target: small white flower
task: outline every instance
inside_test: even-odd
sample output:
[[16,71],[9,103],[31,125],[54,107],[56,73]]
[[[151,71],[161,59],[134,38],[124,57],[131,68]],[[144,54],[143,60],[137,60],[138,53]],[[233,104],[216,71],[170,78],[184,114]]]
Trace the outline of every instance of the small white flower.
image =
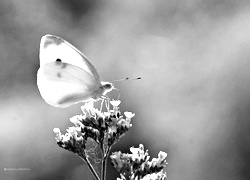
[[71,134],[73,134],[75,131],[75,127],[68,127],[68,129],[66,131]]
[[124,116],[125,114],[126,118],[130,119],[134,117],[136,115],[134,113],[126,111],[125,113],[124,111]]
[[117,166],[119,169],[123,167],[123,162],[121,158],[122,153],[120,151],[118,152],[113,153],[110,157],[111,157],[111,158],[116,160]]
[[139,148],[131,147],[130,148],[130,152],[131,150],[132,154],[138,154],[139,150]]
[[160,176],[156,173],[151,173],[153,174],[148,174],[141,179],[142,180],[156,180],[160,179]]
[[81,105],[81,109],[84,114],[89,114],[92,108],[93,110],[94,106],[94,105],[92,101],[85,103],[82,107]]
[[59,128],[54,128],[53,130],[56,135],[55,139],[58,141],[61,141],[62,140],[62,136]]
[[118,126],[122,126],[128,128],[129,128],[133,125],[131,123],[130,125],[130,120],[126,120],[122,119],[117,123]]
[[54,127],[53,132],[57,134],[60,133],[60,129],[59,128],[55,128]]
[[153,167],[155,167],[157,165],[158,161],[158,159],[157,158],[153,158],[151,161],[150,165]]
[[[70,127],[65,131],[67,131],[67,135],[68,134],[76,139],[77,137],[78,132],[77,131],[76,127]],[[79,126],[78,130],[80,128]]]
[[144,148],[142,144],[141,145],[140,143],[139,148],[137,148],[131,147],[130,150],[132,153],[132,159],[133,161],[137,160],[144,159],[145,155]]
[[108,117],[112,114],[109,112],[105,112],[102,114],[106,117],[107,116]]
[[110,103],[112,106],[118,107],[120,105],[121,101],[119,100],[111,100]]
[[141,179],[142,180],[161,180],[166,178],[166,173],[163,173],[161,170],[160,172],[148,174]]
[[78,138],[77,136],[76,141],[83,141],[83,137],[81,136],[79,137]]
[[161,161],[165,160],[167,156],[167,153],[162,151],[161,150],[158,154],[158,159]]
[[69,133],[67,133],[63,136],[62,137],[62,142],[65,142],[63,143],[70,141],[70,137],[71,137]]
[[112,126],[108,128],[108,132],[109,134],[114,133],[118,132],[117,131],[117,127],[116,126]]
[[139,149],[144,152],[144,148],[143,144],[139,144]]
[[82,119],[84,117],[81,115],[76,115],[70,118],[70,122],[74,124],[76,127],[78,125],[79,121],[79,119]]
[[80,133],[79,132],[81,133],[81,127],[79,126],[77,127],[75,127],[76,132]]

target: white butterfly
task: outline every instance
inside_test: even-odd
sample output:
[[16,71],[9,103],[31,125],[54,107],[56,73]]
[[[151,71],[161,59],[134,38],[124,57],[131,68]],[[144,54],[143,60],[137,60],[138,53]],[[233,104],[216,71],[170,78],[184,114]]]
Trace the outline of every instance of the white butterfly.
[[81,102],[85,102],[91,100],[97,100],[101,98],[105,98],[105,94],[113,89],[114,89],[112,83],[106,82],[101,81],[96,69],[89,61],[85,55],[72,45],[63,39],[59,37],[52,35],[46,35],[42,37],[40,45],[40,67],[37,73],[37,84],[41,95],[46,102],[51,105],[57,107],[67,107],[74,104]]

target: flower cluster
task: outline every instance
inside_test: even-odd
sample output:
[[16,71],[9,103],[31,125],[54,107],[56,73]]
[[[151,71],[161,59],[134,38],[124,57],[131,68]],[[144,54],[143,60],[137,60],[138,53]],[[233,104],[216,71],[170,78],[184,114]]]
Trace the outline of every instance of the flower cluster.
[[[130,130],[132,126],[131,121],[135,114],[128,112],[124,112],[124,116],[120,113],[119,106],[121,101],[118,100],[114,101],[106,101],[107,112],[103,112],[93,107],[93,102],[87,103],[81,107],[82,113],[83,114],[74,116],[69,120],[75,125],[68,128],[65,134],[61,133],[59,128],[54,128],[57,144],[61,147],[78,155],[84,160],[97,180],[104,179],[106,171],[106,165],[107,159],[111,146],[117,142],[126,132]],[[163,171],[167,164],[166,158],[167,154],[164,152],[160,151],[157,158],[151,160],[147,150],[144,150],[144,145],[139,145],[139,148],[130,147],[131,154],[127,154],[119,152],[115,152],[110,156],[114,167],[120,172],[121,177],[116,180],[165,180],[167,175]],[[109,110],[110,103],[113,108]],[[102,162],[99,166],[98,162]],[[101,151],[101,158],[99,155]]]
[[[81,157],[86,158],[86,144],[89,138],[93,139],[101,148],[109,148],[115,143],[132,127],[131,118],[135,115],[130,112],[124,112],[125,118],[121,115],[121,113],[118,107],[121,101],[118,100],[114,101],[114,100],[109,102],[113,107],[113,109],[106,112],[102,112],[99,110],[93,107],[93,102],[87,103],[81,107],[83,114],[74,116],[69,120],[75,125],[68,128],[66,134],[63,135],[58,128],[53,128],[56,135],[57,144],[61,147],[72,152],[77,154]],[[109,103],[107,107],[109,108]]]
[[145,152],[144,147],[141,143],[138,148],[131,147],[130,150],[132,154],[121,153],[120,151],[112,153],[111,157],[113,166],[120,172],[121,178],[116,179],[119,180],[151,180],[162,180],[166,179],[166,175],[163,171],[167,164],[167,159],[166,161],[167,154],[164,152],[160,151],[158,155],[158,158],[154,158],[150,161],[149,159],[150,157],[147,150]]

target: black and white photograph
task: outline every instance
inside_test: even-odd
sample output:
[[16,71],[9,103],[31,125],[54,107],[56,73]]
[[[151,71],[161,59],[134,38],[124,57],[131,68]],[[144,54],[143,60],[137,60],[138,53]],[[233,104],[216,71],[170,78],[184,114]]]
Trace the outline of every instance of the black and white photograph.
[[0,180],[250,180],[250,175],[250,1],[245,0],[88,0],[0,0]]

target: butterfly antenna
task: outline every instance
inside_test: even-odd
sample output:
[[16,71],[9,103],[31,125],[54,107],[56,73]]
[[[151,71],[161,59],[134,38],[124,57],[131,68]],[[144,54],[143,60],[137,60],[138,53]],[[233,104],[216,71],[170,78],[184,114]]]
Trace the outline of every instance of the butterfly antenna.
[[139,80],[143,78],[139,77],[131,78],[127,77],[127,78],[120,79],[112,81],[111,82],[111,83],[123,81],[130,80]]
[[[110,82],[112,83],[124,81],[129,80],[140,80],[141,78],[142,77],[128,78],[129,77],[121,79],[120,79],[112,81]],[[117,91],[118,91],[119,95],[118,93],[118,101],[120,97],[120,90],[114,87],[112,88]]]

